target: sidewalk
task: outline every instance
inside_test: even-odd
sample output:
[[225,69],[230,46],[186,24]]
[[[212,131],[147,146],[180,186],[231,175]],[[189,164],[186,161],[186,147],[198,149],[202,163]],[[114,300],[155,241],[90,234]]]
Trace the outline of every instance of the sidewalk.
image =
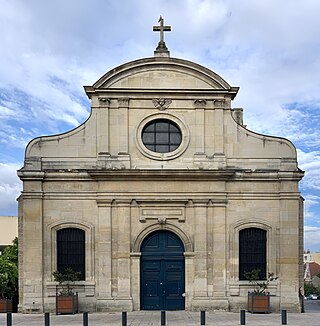
[[[153,326],[160,325],[160,311],[138,311],[127,313],[127,326]],[[167,320],[166,325],[174,326],[191,325],[200,325],[200,313],[196,312],[178,311],[166,312]],[[222,312],[212,312],[206,314],[206,325],[223,326],[229,326],[240,325],[240,313]],[[288,313],[288,321],[287,325],[298,326],[320,326],[320,313],[308,313],[300,314]],[[246,325],[257,326],[264,325],[266,326],[281,325],[281,315],[274,313],[267,315],[246,313]],[[89,326],[116,325],[121,325],[121,313],[91,313],[89,316]],[[34,315],[12,314],[12,326],[44,326],[44,315]],[[76,315],[66,315],[62,316],[50,315],[50,326],[69,326],[74,325],[83,326],[83,315],[80,313]],[[0,325],[6,325],[6,314],[0,314]]]

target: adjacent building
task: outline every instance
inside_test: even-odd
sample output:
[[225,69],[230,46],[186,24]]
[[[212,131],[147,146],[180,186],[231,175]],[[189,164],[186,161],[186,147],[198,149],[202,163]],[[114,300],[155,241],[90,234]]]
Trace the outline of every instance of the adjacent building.
[[2,253],[5,248],[9,245],[12,245],[12,241],[18,236],[18,217],[16,216],[0,216],[0,254]]

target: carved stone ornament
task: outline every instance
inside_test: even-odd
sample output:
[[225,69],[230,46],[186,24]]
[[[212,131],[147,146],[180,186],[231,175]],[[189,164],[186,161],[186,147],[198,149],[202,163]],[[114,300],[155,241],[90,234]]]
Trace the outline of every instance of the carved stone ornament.
[[162,225],[166,224],[166,217],[160,216],[162,217],[158,217],[158,222],[161,226]]
[[161,111],[166,110],[172,102],[172,100],[171,99],[159,98],[154,98],[156,99],[152,99],[152,101],[155,107],[159,109]]
[[100,105],[105,106],[109,106],[111,101],[111,99],[109,98],[103,97],[99,97],[98,99],[100,103]]
[[224,99],[220,99],[218,100],[214,100],[214,106],[217,108],[224,108],[226,103]]
[[198,99],[194,100],[194,102],[195,106],[199,106],[202,107],[206,105],[207,101],[206,99]]
[[129,103],[129,98],[118,98],[118,103],[119,107],[128,107]]

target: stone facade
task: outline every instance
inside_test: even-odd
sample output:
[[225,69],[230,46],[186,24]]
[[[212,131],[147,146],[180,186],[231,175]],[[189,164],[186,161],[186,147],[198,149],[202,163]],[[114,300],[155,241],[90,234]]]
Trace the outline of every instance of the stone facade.
[[[298,167],[295,147],[289,140],[254,133],[243,126],[242,109],[233,109],[230,104],[239,91],[209,69],[189,61],[163,56],[156,56],[127,63],[109,71],[92,86],[86,86],[85,90],[93,105],[89,119],[75,129],[60,135],[36,138],[27,145],[24,167],[17,173],[23,182],[23,192],[19,199],[20,277],[20,312],[54,311],[56,286],[51,273],[57,269],[56,233],[62,228],[75,227],[85,231],[85,280],[77,282],[80,310],[93,311],[127,311],[140,309],[141,280],[140,276],[141,244],[146,237],[156,230],[169,230],[180,238],[184,246],[185,276],[185,310],[212,310],[219,309],[236,311],[246,306],[246,294],[252,287],[247,281],[239,280],[239,231],[251,227],[265,229],[267,236],[267,271],[275,273],[279,278],[270,285],[272,310],[286,309],[300,312],[299,290],[303,281],[302,255],[303,251],[302,240],[303,227],[302,202],[297,184],[304,174]],[[181,143],[173,151],[161,152],[148,149],[142,137],[146,126],[156,120],[172,121],[181,132]]]

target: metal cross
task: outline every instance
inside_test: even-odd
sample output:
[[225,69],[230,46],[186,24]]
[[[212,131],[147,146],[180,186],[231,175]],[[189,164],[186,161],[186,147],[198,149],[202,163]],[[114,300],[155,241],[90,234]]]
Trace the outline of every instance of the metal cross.
[[160,31],[160,43],[163,43],[164,41],[164,31],[171,31],[171,26],[164,26],[164,20],[161,15],[158,22],[160,22],[160,26],[153,26],[153,31]]

